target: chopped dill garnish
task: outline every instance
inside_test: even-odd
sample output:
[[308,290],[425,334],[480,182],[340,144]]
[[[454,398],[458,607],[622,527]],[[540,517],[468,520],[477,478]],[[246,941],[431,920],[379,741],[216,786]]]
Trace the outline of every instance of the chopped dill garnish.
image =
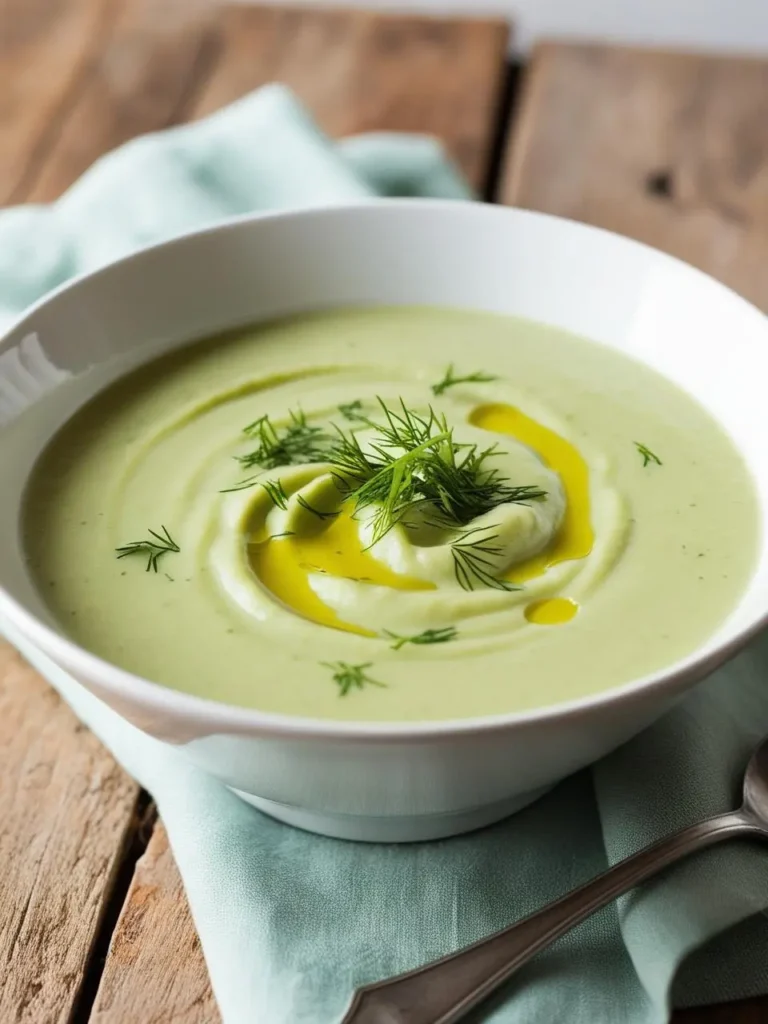
[[430,628],[417,635],[409,636],[400,636],[388,630],[383,631],[389,638],[394,641],[391,645],[392,650],[400,650],[405,644],[423,645],[443,643],[455,639],[458,635],[457,629],[453,626],[435,629]]
[[362,690],[367,685],[371,685],[386,689],[386,685],[368,676],[365,670],[369,668],[372,663],[365,663],[354,665],[340,661],[331,663],[321,662],[322,665],[333,672],[333,679],[339,687],[339,696],[344,697],[354,688]]
[[451,387],[463,383],[485,383],[495,381],[498,377],[481,372],[477,372],[463,376],[454,376],[454,367],[451,363],[447,369],[442,380],[436,384],[431,385],[431,389],[434,395],[438,396]]
[[[309,425],[303,412],[290,412],[288,424],[278,430],[265,415],[244,429],[248,436],[258,439],[258,447],[238,460],[242,465],[275,468],[286,465],[327,462],[338,492],[350,505],[355,519],[365,512],[370,529],[369,548],[378,542],[398,523],[416,529],[420,522],[411,515],[420,511],[423,525],[452,530],[463,527],[501,505],[546,499],[546,491],[535,485],[515,485],[491,464],[494,457],[502,454],[495,443],[481,450],[476,444],[457,443],[444,415],[437,414],[431,407],[421,414],[407,407],[401,398],[398,407],[390,408],[378,397],[380,423],[361,412],[361,399],[338,407],[344,416],[366,426],[364,448],[354,429],[344,430],[332,423],[335,435],[327,434],[323,428]],[[471,590],[477,582],[501,590],[520,589],[493,576],[488,555],[499,554],[487,532],[479,538],[472,529],[463,533],[451,544],[456,578],[464,589]],[[226,490],[237,491],[260,483],[277,507],[285,510],[288,499],[280,480],[263,482],[253,475]],[[451,365],[443,382],[432,387],[436,394],[463,380],[480,381],[495,379],[483,373],[454,378]],[[297,503],[320,520],[335,519],[340,512],[317,509],[299,493]]]
[[243,480],[231,487],[220,489],[219,493],[229,493],[247,489],[258,483],[258,476],[256,475]]
[[498,453],[496,444],[481,451],[474,445],[456,443],[444,416],[438,416],[431,408],[425,417],[407,408],[401,399],[397,412],[378,399],[385,423],[377,424],[367,420],[376,431],[367,451],[362,450],[358,438],[339,431],[339,439],[329,459],[338,489],[353,501],[355,514],[368,507],[374,507],[371,545],[376,543],[408,513],[420,506],[431,512],[433,520],[444,526],[464,525],[504,503],[518,503],[545,498],[546,492],[533,485],[512,486],[488,461]]
[[364,420],[365,416],[362,412],[363,405],[362,401],[358,399],[348,403],[339,405],[338,410],[345,419],[349,421],[355,421]]
[[242,456],[237,456],[237,460],[247,469],[257,465],[267,470],[284,466],[322,462],[326,461],[332,441],[331,437],[320,427],[310,425],[302,411],[289,411],[289,421],[284,427],[276,428],[266,414],[244,428],[243,434],[258,441],[258,445],[253,451]]
[[272,502],[275,507],[284,511],[287,510],[288,496],[284,489],[282,483],[279,479],[262,482],[260,485],[264,490]]
[[303,496],[300,493],[297,497],[297,503],[307,511],[321,519],[328,519],[337,517],[340,514],[339,511],[322,511],[309,504]]
[[115,549],[119,559],[136,554],[147,555],[146,572],[153,570],[156,574],[158,570],[158,560],[167,553],[178,553],[181,549],[171,537],[166,527],[161,525],[159,533],[151,529],[147,530],[151,538],[144,540],[131,542]]
[[[491,542],[497,539],[497,534],[487,535],[491,527],[475,527],[467,531],[451,544],[451,550],[454,562],[454,573],[459,584],[464,590],[471,591],[475,589],[476,584],[503,591],[521,590],[519,586],[493,575],[490,570],[495,566],[490,556],[496,556],[502,553],[502,549]],[[479,532],[483,536],[476,536]]]
[[646,467],[652,462],[660,466],[663,464],[659,457],[646,446],[638,442],[633,442],[636,448],[643,458],[643,466]]

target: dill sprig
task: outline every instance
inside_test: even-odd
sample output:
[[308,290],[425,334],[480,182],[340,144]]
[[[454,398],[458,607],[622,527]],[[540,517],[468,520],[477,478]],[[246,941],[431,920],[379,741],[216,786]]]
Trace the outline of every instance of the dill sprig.
[[487,531],[495,527],[477,527],[466,531],[456,540],[451,545],[455,576],[459,584],[464,590],[471,591],[475,589],[476,584],[503,591],[514,591],[522,588],[494,575],[491,571],[494,567],[493,557],[502,554],[502,549],[492,543],[498,538],[496,534],[489,535]]
[[481,372],[476,372],[462,376],[454,376],[454,364],[450,364],[447,369],[442,380],[435,384],[431,385],[431,389],[434,395],[438,396],[451,387],[463,383],[483,383],[495,381],[498,377]]
[[274,506],[284,511],[287,510],[288,497],[280,479],[261,482],[260,486],[264,489]]
[[636,448],[643,458],[643,466],[646,467],[652,462],[660,466],[663,464],[659,457],[646,446],[638,442],[634,442]]
[[340,514],[338,510],[334,511],[326,511],[320,510],[311,505],[301,494],[297,494],[297,503],[307,511],[321,519],[329,519],[337,517]]
[[167,553],[178,553],[180,549],[177,543],[173,540],[165,526],[161,525],[161,534],[149,528],[149,539],[131,542],[116,548],[117,558],[121,559],[130,555],[138,554],[147,555],[146,572],[153,570],[156,574],[158,570],[158,560]]
[[331,663],[323,662],[321,664],[332,671],[332,677],[339,687],[339,696],[346,696],[353,688],[362,690],[367,685],[371,685],[386,689],[386,685],[368,676],[366,671],[373,663],[365,663],[354,665],[341,661]]
[[253,476],[239,482],[231,487],[220,489],[219,493],[231,493],[250,488],[259,482],[258,480],[258,476]]
[[401,398],[399,411],[393,410],[377,399],[385,420],[380,424],[365,420],[376,432],[369,444],[370,451],[363,450],[356,436],[339,431],[339,439],[329,459],[339,489],[353,501],[355,514],[368,507],[373,507],[371,544],[376,543],[408,513],[420,506],[429,506],[433,519],[441,526],[463,525],[505,503],[521,503],[546,497],[546,492],[533,485],[514,486],[488,463],[498,452],[496,444],[479,452],[477,445],[457,444],[444,416],[439,416],[431,408],[425,417],[407,408]]
[[366,416],[362,413],[363,403],[358,399],[348,403],[338,405],[338,410],[345,419],[349,421],[357,421],[364,420]]
[[244,428],[243,433],[258,441],[258,446],[252,451],[236,458],[246,469],[257,465],[264,469],[272,469],[284,466],[322,462],[326,461],[332,441],[331,437],[321,427],[310,425],[302,411],[289,411],[289,421],[285,426],[278,428],[273,425],[268,415],[263,416]]
[[[445,529],[461,528],[503,504],[524,503],[545,498],[547,493],[536,485],[514,485],[491,464],[494,457],[501,454],[496,444],[481,450],[477,445],[457,443],[444,415],[439,415],[430,407],[424,415],[408,408],[401,398],[397,408],[390,408],[378,397],[382,423],[359,412],[360,400],[348,404],[358,422],[368,427],[364,449],[357,434],[334,425],[335,438],[317,426],[310,426],[302,412],[291,412],[289,423],[278,432],[265,415],[245,429],[245,433],[258,439],[259,447],[238,461],[248,466],[257,465],[267,468],[310,462],[328,462],[339,493],[350,502],[355,518],[368,509],[371,532],[370,547],[379,542],[394,526],[419,509],[423,511],[423,523]],[[477,582],[501,590],[519,589],[491,575],[492,563],[487,556],[500,554],[486,528],[484,536],[476,538],[474,529],[464,532],[452,545],[456,578],[464,589],[471,590]],[[276,506],[285,509],[288,499],[279,480],[260,483]],[[304,509],[322,520],[335,518],[340,512],[317,509],[299,494],[297,501]],[[466,378],[453,378],[451,366],[441,389],[465,379],[493,379],[480,373]],[[239,490],[261,481],[251,476],[228,490]]]
[[383,631],[394,642],[390,645],[393,650],[400,650],[405,644],[424,645],[443,643],[455,639],[458,635],[458,630],[453,626],[448,627],[434,629],[430,628],[425,630],[419,634],[411,636],[401,636],[388,630]]

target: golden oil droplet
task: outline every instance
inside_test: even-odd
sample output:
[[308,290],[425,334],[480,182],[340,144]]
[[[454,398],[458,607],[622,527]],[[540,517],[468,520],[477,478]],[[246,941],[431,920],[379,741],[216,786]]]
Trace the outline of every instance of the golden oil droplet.
[[577,603],[567,598],[552,598],[535,601],[525,607],[525,618],[532,623],[542,625],[555,625],[564,623],[573,619],[577,613],[579,607]]

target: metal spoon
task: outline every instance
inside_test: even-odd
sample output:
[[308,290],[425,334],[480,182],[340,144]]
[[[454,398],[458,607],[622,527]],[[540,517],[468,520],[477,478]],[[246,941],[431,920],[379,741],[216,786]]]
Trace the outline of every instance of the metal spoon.
[[535,955],[600,908],[648,878],[691,853],[732,837],[747,836],[768,839],[768,736],[753,753],[745,772],[742,808],[687,827],[623,860],[611,869],[538,912],[485,939],[420,968],[358,989],[341,1024],[454,1024],[497,989]]

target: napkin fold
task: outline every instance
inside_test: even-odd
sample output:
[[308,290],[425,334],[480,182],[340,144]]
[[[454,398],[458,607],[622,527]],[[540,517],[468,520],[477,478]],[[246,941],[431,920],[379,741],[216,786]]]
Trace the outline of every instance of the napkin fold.
[[[181,873],[225,1024],[336,1024],[355,986],[419,965],[510,923],[675,828],[736,805],[741,774],[753,744],[768,730],[768,638],[761,637],[657,724],[598,764],[564,782],[546,797],[500,825],[457,839],[405,846],[354,844],[305,834],[263,816],[185,760],[181,752],[137,731],[12,632],[10,638],[157,802]],[[468,191],[434,140],[382,133],[331,143],[286,89],[270,85],[201,122],[135,140],[102,159],[54,205],[11,209],[0,214],[0,327],[55,285],[151,242],[246,211],[344,202],[386,195],[468,197]],[[564,1021],[575,1024],[661,1024],[671,1006],[725,1000],[768,991],[768,855],[754,845],[737,841],[699,855],[595,915],[526,967],[473,1020],[503,1024]]]

